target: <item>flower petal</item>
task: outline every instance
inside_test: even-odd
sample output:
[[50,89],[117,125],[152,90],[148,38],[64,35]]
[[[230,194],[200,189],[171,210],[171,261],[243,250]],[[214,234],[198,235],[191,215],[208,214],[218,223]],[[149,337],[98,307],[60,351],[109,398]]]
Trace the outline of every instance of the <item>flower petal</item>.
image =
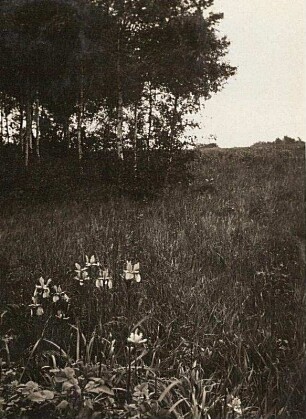
[[62,297],[65,302],[68,302],[70,299],[66,293],[64,293],[64,295]]
[[36,312],[37,316],[42,316],[44,313],[43,307],[39,306],[41,307],[38,307]]
[[49,298],[50,294],[50,290],[47,288],[46,288],[43,293],[43,298]]

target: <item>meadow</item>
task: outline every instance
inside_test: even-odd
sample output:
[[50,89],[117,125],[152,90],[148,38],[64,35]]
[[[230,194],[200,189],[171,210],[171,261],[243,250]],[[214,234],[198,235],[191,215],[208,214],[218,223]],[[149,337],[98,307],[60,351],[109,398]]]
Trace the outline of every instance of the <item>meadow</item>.
[[86,418],[303,418],[305,413],[304,333],[305,317],[305,201],[304,197],[305,149],[301,146],[292,146],[199,150],[189,164],[185,182],[167,183],[152,197],[137,198],[96,184],[74,184],[70,192],[48,200],[15,194],[1,198],[0,239],[1,332],[0,375],[0,418],[49,418],[71,417]]

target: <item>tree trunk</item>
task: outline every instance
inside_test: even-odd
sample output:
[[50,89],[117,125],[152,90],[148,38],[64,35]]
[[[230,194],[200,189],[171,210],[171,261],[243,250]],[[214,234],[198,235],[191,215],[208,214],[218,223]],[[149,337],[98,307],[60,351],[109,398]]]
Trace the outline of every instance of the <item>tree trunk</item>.
[[81,79],[79,96],[79,100],[77,112],[77,144],[78,158],[80,173],[84,172],[83,171],[83,161],[82,163],[83,158],[82,137],[83,116],[84,108],[84,84],[83,65],[81,68]]
[[7,111],[5,111],[5,115],[6,127],[6,135],[7,143],[11,142],[10,141],[10,137],[9,122],[9,112]]
[[120,42],[120,33],[118,34],[117,53],[117,84],[118,94],[117,117],[117,154],[119,159],[123,161],[123,95],[121,77],[121,61],[120,57],[121,51],[120,52],[121,47]]
[[64,128],[64,138],[65,144],[67,148],[68,151],[70,147],[70,137],[69,122],[69,118],[67,118],[64,123],[63,130]]
[[78,160],[79,164],[81,172],[82,172],[82,161],[83,157],[82,140],[82,134],[83,114],[83,109],[82,111],[83,106],[83,102],[81,96],[78,104],[77,123],[77,142]]
[[24,158],[25,168],[28,169],[29,163],[29,152],[30,146],[32,143],[32,103],[30,99],[27,99],[26,104],[26,133],[24,149]]
[[0,131],[1,139],[4,143],[4,128],[5,124],[4,117],[4,109],[5,108],[1,107],[1,120]]
[[122,92],[120,89],[118,92],[118,111],[117,130],[117,150],[118,158],[123,161],[123,101]]
[[179,97],[175,96],[173,110],[171,122],[170,129],[170,133],[171,141],[173,141],[176,135],[177,116],[177,114],[178,98]]
[[23,105],[20,105],[20,113],[19,130],[19,138],[22,154],[24,153],[24,137],[23,133],[24,117],[24,112]]
[[148,130],[147,147],[147,151],[149,152],[150,147],[150,143],[152,132],[152,121],[153,105],[152,88],[152,86],[150,82],[149,95],[149,116],[148,123],[149,125]]
[[134,168],[135,174],[137,173],[138,163],[138,141],[137,137],[138,131],[138,106],[137,101],[134,106],[134,133],[133,137],[134,155]]
[[1,142],[2,140],[2,136],[3,132],[2,127],[2,107],[0,103],[0,132]]
[[35,149],[37,161],[40,165],[41,156],[40,155],[40,116],[39,101],[37,98],[35,105],[35,118],[36,134],[36,138]]
[[31,154],[32,154],[33,148],[33,134],[32,130],[33,114],[33,107],[31,103],[31,134],[29,138],[29,149]]

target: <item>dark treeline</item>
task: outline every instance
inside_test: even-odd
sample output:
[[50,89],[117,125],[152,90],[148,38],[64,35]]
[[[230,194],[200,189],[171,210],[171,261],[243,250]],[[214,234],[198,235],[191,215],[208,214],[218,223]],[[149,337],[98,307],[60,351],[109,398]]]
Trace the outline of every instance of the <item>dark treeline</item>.
[[78,170],[83,172],[87,153],[108,153],[120,167],[120,161],[128,159],[133,170],[148,164],[150,150],[172,151],[182,147],[182,135],[187,126],[194,125],[186,116],[197,111],[200,105],[200,99],[209,99],[211,94],[220,90],[226,81],[236,70],[224,60],[229,43],[226,38],[217,36],[216,25],[223,15],[209,12],[214,0],[0,0],[0,98],[1,116],[0,133],[2,160],[13,159],[19,168],[24,167],[28,171],[55,156],[69,156],[77,162]]

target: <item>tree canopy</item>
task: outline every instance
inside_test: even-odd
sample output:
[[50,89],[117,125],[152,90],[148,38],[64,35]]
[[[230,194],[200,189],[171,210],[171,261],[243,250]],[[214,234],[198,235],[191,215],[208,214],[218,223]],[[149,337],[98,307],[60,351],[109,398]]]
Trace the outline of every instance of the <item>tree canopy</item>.
[[76,131],[78,155],[81,161],[86,132],[90,121],[99,121],[99,129],[101,146],[112,138],[116,144],[118,157],[123,158],[123,149],[130,146],[150,149],[151,145],[173,144],[178,140],[186,125],[184,115],[198,110],[201,97],[208,100],[211,94],[220,90],[228,78],[235,73],[235,68],[225,61],[229,43],[226,37],[219,37],[215,26],[224,16],[220,13],[208,13],[214,0],[1,0],[0,5],[0,91],[3,104],[13,99],[20,113],[25,109],[27,134],[23,144],[23,151],[27,150],[27,142],[31,144],[32,110],[35,103],[37,110],[49,116],[58,127],[55,131],[64,131],[68,146],[74,147],[69,137]]

